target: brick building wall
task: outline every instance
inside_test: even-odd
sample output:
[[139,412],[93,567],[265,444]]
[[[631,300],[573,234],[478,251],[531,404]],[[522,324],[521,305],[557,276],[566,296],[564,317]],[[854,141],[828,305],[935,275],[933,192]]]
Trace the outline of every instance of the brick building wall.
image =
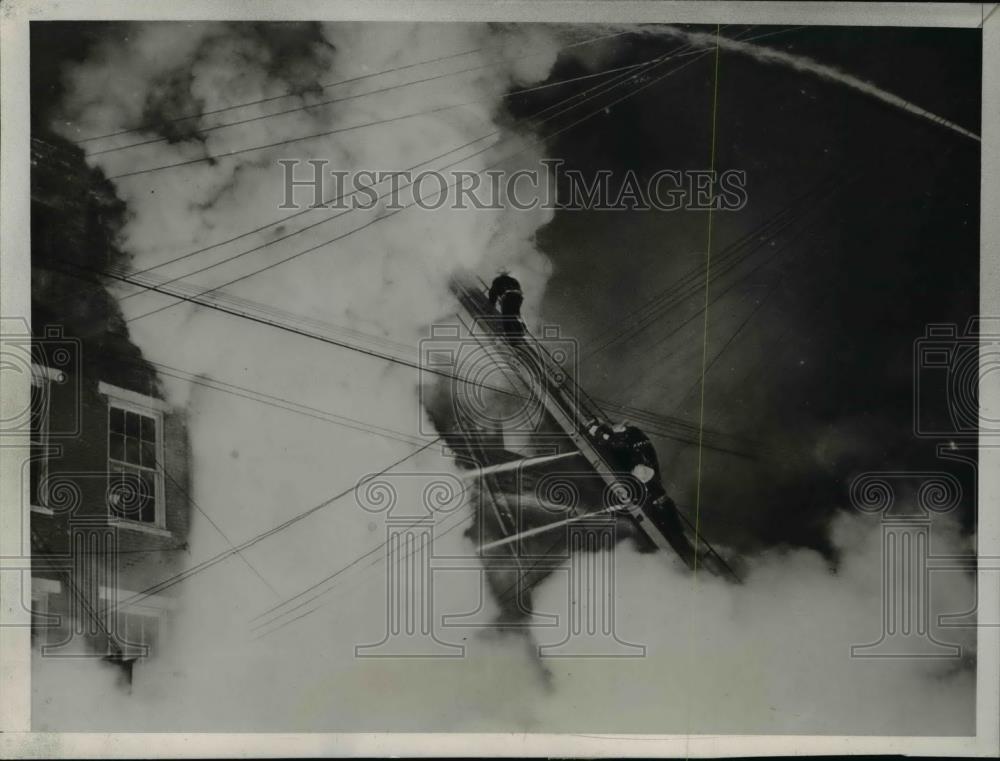
[[174,587],[139,598],[139,594],[173,576],[183,567],[191,518],[189,446],[184,413],[165,403],[158,375],[131,339],[119,305],[106,287],[102,273],[127,265],[128,255],[119,245],[127,210],[110,183],[96,170],[87,166],[82,150],[54,135],[40,135],[32,138],[32,455],[23,477],[29,482],[33,639],[43,658],[70,655],[107,658],[122,665],[129,681],[134,664],[154,655],[174,605]]
[[[173,590],[165,590],[115,612],[116,606],[173,576],[182,567],[190,524],[189,448],[184,414],[170,408],[163,400],[88,377],[76,376],[36,364],[33,375],[33,450],[30,464],[31,534],[34,564],[32,597],[36,608],[35,639],[49,654],[81,652],[128,660],[153,654],[126,645],[155,646],[163,619],[173,607]],[[127,412],[133,420],[147,420],[147,443],[138,424],[134,436],[114,432]],[[133,450],[143,445],[145,451],[136,458],[133,451],[115,450],[115,436]]]

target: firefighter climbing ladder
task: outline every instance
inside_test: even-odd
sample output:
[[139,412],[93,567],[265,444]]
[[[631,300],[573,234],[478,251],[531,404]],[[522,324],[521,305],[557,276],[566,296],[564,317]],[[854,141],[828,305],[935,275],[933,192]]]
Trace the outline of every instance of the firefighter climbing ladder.
[[[548,353],[543,345],[526,331],[520,335],[505,333],[503,319],[496,315],[485,294],[485,286],[470,279],[454,278],[452,288],[459,301],[473,319],[473,325],[468,327],[475,337],[489,339],[480,342],[485,348],[494,342],[492,355],[496,362],[509,364],[496,347],[496,342],[504,341],[533,372],[516,374],[533,398],[538,399],[613,494],[620,495],[621,511],[628,515],[643,534],[660,550],[674,550],[691,569],[695,564],[695,547],[699,547],[697,564],[721,574],[722,568],[738,581],[736,575],[701,536],[669,538],[648,521],[637,501],[629,498],[629,488],[607,462],[584,432],[588,422],[603,419],[603,413],[569,375]],[[710,558],[714,561],[705,566],[705,560]]]

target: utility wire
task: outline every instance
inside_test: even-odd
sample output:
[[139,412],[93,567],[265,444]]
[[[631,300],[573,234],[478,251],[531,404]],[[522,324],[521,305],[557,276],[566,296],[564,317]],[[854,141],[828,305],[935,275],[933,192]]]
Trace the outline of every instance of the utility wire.
[[[264,620],[252,627],[259,630],[264,629],[332,591],[333,587],[328,587],[291,608],[276,615],[271,615],[281,608],[307,595],[337,577],[384,547],[388,540],[386,540],[354,560],[295,595],[255,616],[252,621]],[[741,579],[704,536],[695,531],[696,542],[704,546],[707,552],[716,558],[722,567],[740,584]],[[268,636],[278,630],[315,612],[321,604],[265,632],[260,636]],[[538,567],[538,562],[525,572],[520,573],[514,584],[499,597],[505,596],[526,577]],[[681,518],[691,527],[690,521],[678,510]],[[589,514],[576,518],[578,520],[591,516]],[[555,528],[562,523],[544,527]],[[549,551],[559,542],[558,538]]]
[[[404,358],[322,335],[305,329],[227,307],[194,297],[184,295],[156,287],[160,292],[218,312],[275,328],[293,334],[357,352],[379,359],[491,391],[523,400],[529,400],[522,393],[497,386],[473,381],[442,369],[422,365],[417,361]],[[69,261],[69,265],[91,276],[96,271]],[[97,270],[98,275],[114,279],[119,279],[129,282],[128,278]],[[745,453],[720,447],[707,446],[711,449],[746,456]],[[694,443],[689,440],[665,433],[666,437],[689,443]]]
[[[728,563],[724,560],[710,543],[702,536],[696,527],[694,527],[695,539],[706,547],[708,552],[715,557],[718,561],[738,583],[742,583],[740,578]],[[381,548],[382,544],[354,561],[346,567],[336,572],[331,576],[326,579],[322,580],[308,589],[298,595],[294,598],[292,600],[296,599],[329,580],[335,577],[348,568],[354,565],[361,560]],[[286,612],[268,620],[259,625],[262,627],[269,625],[280,618],[280,617],[300,608],[309,602],[330,591],[330,589],[327,589],[304,603],[301,603],[297,606]],[[263,634],[262,636],[266,636],[288,625],[309,615],[317,610],[321,606],[317,606],[312,609]],[[257,617],[258,618],[262,617],[282,606],[280,605],[274,607]],[[678,511],[684,521],[691,527],[690,521],[682,514]],[[520,574],[515,581],[515,585],[519,585],[522,580],[522,576]],[[511,590],[508,589],[504,596]],[[718,56],[718,50],[716,50],[716,56]],[[555,545],[553,543],[551,550]],[[594,402],[595,407],[598,406]],[[598,411],[601,408],[597,407]],[[532,569],[529,569],[529,574]],[[532,585],[529,585],[529,590]]]
[[275,588],[245,556],[242,551],[234,547],[232,542],[223,530],[197,503],[177,479],[172,476],[163,463],[159,463],[161,469],[165,475],[182,495],[188,503],[198,511],[209,523],[243,562],[276,597],[280,597],[280,593]]
[[[196,275],[269,247],[275,244],[337,219],[352,212],[355,208],[349,208],[318,221],[272,239],[247,250],[240,252],[218,261],[182,275],[176,276],[166,282],[171,282]],[[402,170],[405,173],[443,157],[461,150],[491,137],[501,134],[501,130],[495,130],[491,133],[476,138],[456,148]],[[601,86],[607,91],[615,87],[627,78],[618,77],[619,82],[605,83],[584,92],[589,93],[597,89],[597,95],[589,95],[580,102],[569,106],[536,123],[541,124],[551,120],[556,117],[601,94]],[[442,171],[467,161],[492,149],[504,141],[498,140],[468,155],[463,156],[438,168],[437,171]],[[338,204],[365,191],[373,189],[384,181],[371,183],[350,193],[341,195],[328,201],[324,201],[321,205]],[[222,243],[200,249],[161,263],[138,273],[133,273],[133,277],[203,252],[222,244]],[[375,200],[381,200],[401,190],[411,187],[415,183],[411,181],[398,188],[393,188],[379,196]],[[517,155],[524,152],[525,148],[479,171],[480,173],[501,164]],[[282,221],[286,221],[294,217],[312,210],[317,207],[312,207],[285,217]],[[643,64],[650,67],[663,61],[664,56]],[[561,104],[570,103],[579,98],[581,94],[576,94],[564,100]],[[155,314],[158,310],[154,310],[135,317],[130,320],[142,319],[150,314]],[[414,201],[404,207],[386,215],[388,217],[418,202]],[[124,297],[128,298],[146,292],[143,288]],[[533,116],[536,117],[553,109],[551,105]],[[233,281],[216,287],[213,291],[237,281]],[[452,183],[445,190],[452,188],[457,183]],[[270,224],[256,230],[266,229]],[[224,242],[231,242],[234,238]]]
[[[637,63],[523,88],[493,93],[489,95],[459,103],[446,104],[329,131],[303,136],[294,140],[301,141],[394,122],[404,119],[433,114],[486,102],[511,98],[521,95],[609,75],[617,72],[630,70],[640,67],[645,63]],[[202,128],[192,134],[200,136],[210,132],[229,127],[239,126],[275,117],[331,105],[365,95],[371,95],[407,85],[430,81],[441,77],[434,77],[357,95],[313,103],[285,110]],[[90,152],[86,156],[96,156],[169,141],[169,137],[159,137],[126,145]],[[209,160],[221,156],[208,156],[200,159],[145,169],[143,173]],[[272,147],[272,144],[244,150],[256,150]],[[222,158],[237,154],[224,153]]]
[[[82,610],[97,626],[106,639],[108,646],[114,651],[115,657],[121,659],[124,651],[118,639],[108,627],[107,622],[107,616],[114,612],[113,610],[106,611],[103,617],[100,611],[95,611],[87,596],[75,581],[73,573],[66,573],[65,578],[73,596],[77,598]],[[57,572],[64,571],[54,561],[61,558],[58,554],[54,553],[48,543],[36,529],[32,528],[30,532],[33,546],[39,549],[44,562],[49,566],[50,570]]]
[[[372,219],[358,227],[260,268],[202,292],[202,294],[209,293],[242,281],[304,255],[346,238],[411,208],[421,201],[426,200],[423,196],[416,200]],[[543,137],[530,142],[527,146],[481,169],[479,173],[498,166],[532,147],[560,134],[601,113],[611,106],[658,82],[664,78],[685,68],[700,59],[696,58],[690,62],[675,68],[583,117]],[[132,322],[158,313],[175,306],[178,302],[172,303],[130,318],[125,322]],[[437,197],[455,186],[460,180],[455,180],[436,192]],[[487,151],[491,146],[478,152],[479,153]]]
[[[713,306],[721,299],[764,267],[773,261],[777,260],[792,243],[808,231],[808,224],[803,224],[769,257],[762,260],[710,299],[709,306]],[[678,333],[685,327],[703,315],[703,308],[695,311],[692,315],[659,338],[650,348],[650,352]],[[856,180],[857,176],[839,179],[837,183],[828,190],[825,196],[810,209],[810,213],[814,213],[821,203],[830,200],[838,187]],[[658,359],[662,362],[676,354],[678,350]],[[712,281],[718,280],[718,276],[732,270],[732,266],[725,272],[712,275]],[[636,385],[637,381],[633,381],[623,391],[627,391]],[[644,373],[639,373],[635,377],[640,379]],[[803,217],[809,216],[805,213]]]
[[227,383],[214,378],[200,379],[198,374],[193,374],[160,363],[149,361],[162,375],[187,381],[202,387],[258,403],[299,414],[313,419],[388,439],[414,445],[421,443],[425,440],[400,431],[370,424],[359,420],[295,402],[279,396],[274,396],[243,386]]
[[[295,606],[273,616],[275,612],[315,591],[325,584],[338,578],[367,558],[382,550],[388,545],[391,538],[387,538],[326,576],[297,593],[272,606],[251,618],[251,629],[256,630],[264,629],[282,618],[298,610],[331,591],[334,587],[329,587]],[[396,527],[402,532],[425,524],[424,519],[419,519],[404,528]],[[466,517],[460,513],[456,513],[457,519],[456,525],[451,527],[449,531],[460,526]],[[363,570],[378,564],[385,556],[381,556]],[[441,522],[442,524],[453,516],[447,516]],[[438,538],[448,532],[444,532]]]
[[[129,128],[81,139],[73,142],[80,144],[130,133],[144,131],[174,123],[247,107],[288,97],[296,97],[312,93],[315,88],[302,88],[277,95],[177,117],[148,122]],[[318,89],[328,89],[341,85],[361,81],[390,73],[409,69],[428,64],[456,58],[480,52],[482,48],[468,50],[428,59],[320,85]]]
[[[149,267],[132,273],[135,277],[159,268],[188,258],[260,232],[273,226],[284,223],[291,219],[302,215],[319,208],[325,208],[343,201],[375,186],[381,183],[376,183],[360,188],[349,194],[325,199],[319,203],[279,219],[272,221],[253,229],[237,235],[200,248]],[[483,140],[500,134],[500,130],[496,130],[481,136],[458,147],[424,160],[401,171],[408,172],[463,149]],[[559,103],[551,105],[532,115],[534,119],[555,108],[582,97],[586,100],[590,98],[593,91],[607,86],[607,82],[596,87],[587,89],[573,95]],[[341,215],[336,216],[316,223],[271,240],[264,244],[248,251],[244,252],[248,254],[274,244],[326,222]],[[672,58],[700,53],[704,55],[704,51],[690,51],[691,44],[683,44],[667,55]],[[654,64],[662,60],[665,56],[660,56],[634,65],[622,67],[618,70],[626,70]],[[752,40],[792,30],[781,30],[756,36]],[[123,299],[145,292],[145,288],[140,288],[135,292],[125,295]],[[467,160],[481,152],[464,157],[462,161]],[[612,71],[599,72],[594,76],[611,73]],[[522,93],[535,88],[526,88]],[[455,165],[448,164],[445,168]],[[618,77],[619,82],[624,78]],[[617,83],[611,82],[612,87]],[[554,84],[562,84],[564,81]]]
[[[242,550],[252,545],[298,521],[345,495],[353,489],[341,493],[333,498],[318,505],[273,529],[246,542],[215,558],[204,562],[180,575],[170,582],[163,582],[148,589],[136,597],[143,598],[161,590],[167,586],[189,577],[199,571],[210,567],[221,560],[234,554],[239,554]],[[395,466],[415,455],[418,451],[422,451],[440,439],[436,439],[389,467]],[[136,598],[130,598],[125,604],[131,603]]]
[[[74,142],[79,144],[135,132],[144,131],[169,124],[270,102],[288,97],[298,97],[317,91],[315,87],[307,87],[277,95],[168,119],[163,119],[110,133],[85,138]],[[318,89],[324,90],[426,65],[471,55],[491,48],[480,47],[398,66],[319,85]],[[550,54],[547,50],[542,52],[492,61],[478,67],[447,73],[441,76],[454,75],[509,62]],[[590,38],[563,46],[559,50],[570,49],[604,39],[608,39],[633,33],[630,31],[622,31]]]
[[[786,248],[799,236],[805,233],[807,228],[803,227],[798,230],[790,239],[786,241],[769,257],[764,259],[755,265],[748,271],[709,299],[709,306],[713,305],[750,277],[783,254]],[[703,317],[704,307],[695,311],[687,318],[673,327],[650,347],[650,353],[657,347],[676,335],[683,329],[701,317]],[[637,380],[633,380],[621,392],[625,393],[635,386],[638,382],[652,366],[650,362],[643,371],[635,376]],[[657,365],[662,363],[677,353],[678,349],[665,356],[656,358]],[[714,272],[711,278],[713,282],[726,272]]]
[[[107,179],[121,179],[163,170],[207,162],[213,162],[219,159],[228,158],[246,153],[295,143],[377,125],[400,121],[420,114],[401,115],[358,125],[343,127],[309,135],[292,138],[261,145],[253,146],[147,168],[114,175],[109,175]],[[472,72],[492,67],[495,64],[490,63],[454,72],[437,75],[409,82],[401,83],[370,92],[350,95],[328,101],[321,105],[327,105],[396,90],[418,84],[439,80],[456,74]],[[436,108],[425,113],[432,113],[457,107],[454,104]]]
[[[194,296],[189,296],[154,286],[151,290],[225,314],[260,324],[270,326],[283,331],[361,353],[379,359],[461,382],[471,382],[452,373],[436,368],[422,366],[416,362],[375,350],[354,345],[342,340],[336,339],[300,328],[207,301]],[[127,277],[86,267],[70,262],[66,263],[83,272],[126,282],[133,282]],[[503,394],[517,396],[517,394],[498,387],[481,384],[475,385]]]
[[[711,274],[711,282],[715,282],[752,258],[759,251],[768,251],[781,238],[777,237],[793,228],[802,218],[792,218],[783,224],[781,229],[773,233],[773,237],[760,240],[747,253],[735,258],[729,253],[717,256]],[[776,254],[771,254],[733,282],[733,283],[711,299],[711,304],[715,304],[720,298],[728,293],[737,285],[744,281],[767,263],[774,260]],[[700,309],[660,337],[646,350],[647,354],[673,336],[701,315]],[[672,309],[696,295],[704,284],[695,280],[670,308]],[[815,210],[822,201],[832,196],[840,180],[827,186],[824,193],[802,216],[807,216]],[[791,239],[782,242],[776,251],[781,252],[799,235],[803,234],[807,228],[802,226],[793,234]],[[643,378],[641,373],[622,389],[622,393],[629,391]],[[653,365],[647,365],[647,369]],[[661,357],[658,361],[665,359]]]
[[217,554],[173,576],[158,582],[117,605],[115,609],[135,604],[148,597],[158,593],[200,573],[282,531],[340,500],[353,492],[363,484],[386,473],[436,444],[442,438],[438,437],[395,461],[378,472],[370,475],[348,488],[292,517],[278,525],[247,540],[227,550]]
[[[294,596],[279,604],[273,606],[254,617],[251,621],[260,621],[250,627],[254,630],[261,631],[275,623],[332,592],[339,590],[337,586],[328,586],[290,608],[274,615],[276,611],[314,591],[328,582],[337,578],[364,559],[383,549],[388,543],[388,538],[376,546]],[[298,621],[315,612],[328,603],[320,603],[312,608],[258,635],[258,639],[268,636],[289,625]],[[466,518],[462,513],[456,512],[453,525],[434,535],[433,541],[437,541],[463,525]],[[380,564],[385,558],[384,554],[377,557],[363,569],[362,573]],[[443,527],[452,516],[448,516],[433,528]],[[490,498],[495,501],[496,496],[490,487]],[[404,560],[414,553],[412,549],[408,554],[399,559]],[[418,524],[412,524],[409,528],[414,527]]]
[[[314,408],[280,397],[271,396],[260,391],[242,386],[230,384],[215,378],[197,375],[179,368],[147,360],[165,375],[182,379],[215,390],[302,414],[320,420],[418,445],[421,441],[401,431],[369,424],[331,412]],[[694,443],[697,426],[682,419],[604,400],[591,399],[579,384],[574,382],[581,394],[586,396],[597,410],[604,406],[626,413],[634,419],[641,419],[651,424],[649,430],[657,435],[684,443]],[[312,321],[312,325],[348,335],[356,340],[373,342],[396,350],[395,356],[410,356],[417,362],[418,355],[410,346],[357,330],[349,330],[330,323]],[[719,445],[729,447],[726,451],[743,456],[749,456],[745,447],[760,447],[760,441],[706,429],[706,438],[718,441]],[[305,324],[309,322],[291,313],[245,299],[228,299],[238,306],[294,324]],[[548,354],[548,348],[527,330],[537,347]],[[558,365],[550,355],[554,365]]]
[[[332,196],[304,209],[227,239],[222,240],[133,273],[139,275],[188,258],[260,232],[277,225],[283,224],[292,219],[320,208],[326,208],[340,203],[364,190],[368,190],[379,183],[363,187],[347,195]],[[478,142],[500,134],[501,130],[494,130],[459,146],[421,161],[400,171],[405,173],[457,152]],[[561,102],[565,104],[596,88],[591,88],[581,93],[577,93]],[[561,104],[557,103],[534,114],[534,118]],[[291,236],[284,236],[269,242],[270,245]],[[295,231],[296,235],[312,226]]]
[[[586,352],[583,359],[589,359],[618,342],[635,336],[650,327],[663,312],[668,311],[700,290],[700,281],[703,277],[703,270],[695,267],[677,281],[672,282],[627,316],[624,324],[605,332],[608,337]],[[824,179],[807,189],[799,196],[767,220],[719,251],[716,262],[731,262],[746,258],[789,228],[796,220],[800,208],[805,207],[826,192],[832,180]]]

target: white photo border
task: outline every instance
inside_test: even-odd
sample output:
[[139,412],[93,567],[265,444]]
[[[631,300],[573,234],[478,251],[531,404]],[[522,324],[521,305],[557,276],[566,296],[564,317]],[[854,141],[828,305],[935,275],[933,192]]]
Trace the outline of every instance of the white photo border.
[[[697,23],[720,23],[983,28],[983,79],[980,314],[1000,314],[1000,133],[1000,8],[999,4],[784,2],[700,2],[569,0],[483,2],[460,0],[284,0],[174,0],[166,4],[135,0],[6,0],[0,8],[0,239],[0,317],[30,319],[30,230],[29,24],[30,20],[337,20]],[[113,733],[31,733],[30,728],[30,635],[27,627],[0,627],[0,757],[218,757],[350,755],[464,756],[472,753],[499,756],[738,756],[828,754],[876,754],[1000,756],[1000,627],[983,627],[978,631],[977,728],[976,737],[928,737],[708,735],[407,734],[303,733],[299,734]],[[22,530],[29,520],[19,472],[29,441],[6,436],[0,449],[0,568],[15,566],[25,552]],[[1000,449],[980,450],[978,554],[1000,558]],[[1000,574],[979,570],[979,613],[985,620],[1000,620]],[[1000,376],[987,374],[980,390],[981,415],[989,419],[1000,419]],[[19,574],[0,572],[0,617],[11,617],[20,600]],[[31,378],[19,383],[7,378],[0,388],[1,409],[24,409]]]

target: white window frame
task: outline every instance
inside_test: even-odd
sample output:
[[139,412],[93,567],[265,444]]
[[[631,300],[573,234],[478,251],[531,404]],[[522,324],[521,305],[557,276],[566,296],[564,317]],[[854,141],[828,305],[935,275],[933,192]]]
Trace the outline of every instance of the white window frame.
[[[140,643],[131,643],[149,646],[162,645],[165,620],[169,611],[173,609],[175,604],[173,599],[157,594],[151,594],[144,597],[141,602],[129,605],[123,603],[134,597],[140,597],[142,593],[122,588],[113,589],[102,585],[98,588],[103,610],[114,608],[112,615],[116,617],[114,628],[117,634],[127,636],[127,632],[117,632],[118,624],[122,619],[118,617],[131,615],[157,620],[157,633],[159,641],[155,643],[147,641]],[[148,655],[138,657],[137,660],[142,661],[149,657]]]
[[[164,414],[170,407],[161,400],[104,383],[99,382],[99,392],[107,398],[106,429],[105,443],[106,447],[105,461],[107,465],[109,480],[113,472],[112,466],[116,465],[126,470],[134,468],[142,470],[152,470],[154,478],[155,523],[149,523],[122,517],[114,513],[109,503],[108,507],[108,517],[109,521],[131,528],[166,530],[166,506],[163,462],[164,458],[164,432],[163,428]],[[112,459],[110,455],[110,419],[112,407],[154,418],[156,429],[155,455],[157,466],[154,470],[126,462]]]

